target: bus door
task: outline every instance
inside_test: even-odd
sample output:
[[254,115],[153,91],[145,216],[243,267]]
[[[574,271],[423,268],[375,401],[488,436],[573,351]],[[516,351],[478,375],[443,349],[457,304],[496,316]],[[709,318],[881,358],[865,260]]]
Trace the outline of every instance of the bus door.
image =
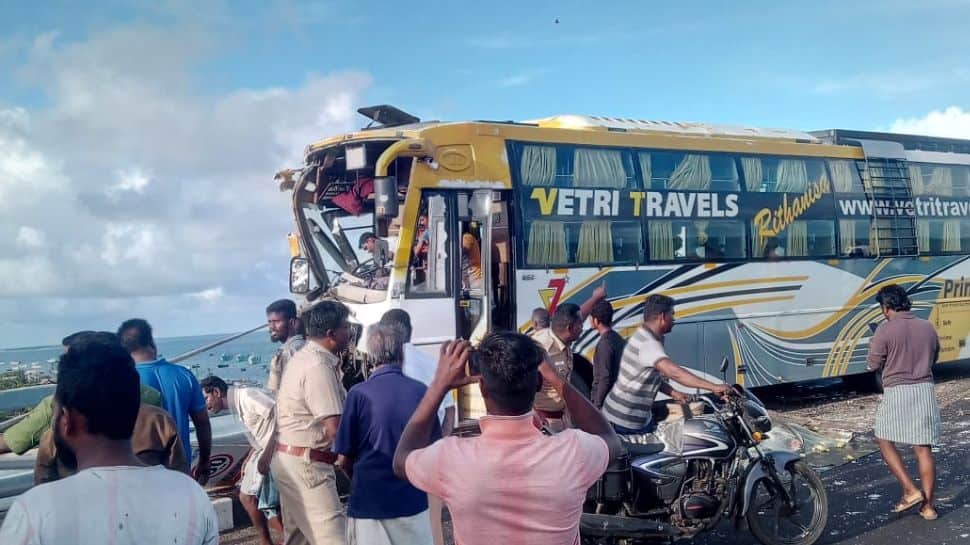
[[424,191],[416,217],[405,214],[405,221],[414,222],[411,226],[413,236],[405,297],[402,302],[402,308],[410,314],[412,325],[412,344],[436,358],[441,344],[456,337],[457,333],[455,305],[455,298],[460,286],[455,281],[454,273],[457,244],[452,234],[456,229],[457,217],[453,192],[435,191]]
[[458,215],[458,223],[456,231],[458,247],[455,273],[457,289],[456,310],[456,320],[458,336],[476,343],[481,340],[488,331],[489,319],[491,312],[491,281],[494,274],[491,267],[492,257],[492,212],[493,192],[489,190],[466,191],[456,192],[456,204]]

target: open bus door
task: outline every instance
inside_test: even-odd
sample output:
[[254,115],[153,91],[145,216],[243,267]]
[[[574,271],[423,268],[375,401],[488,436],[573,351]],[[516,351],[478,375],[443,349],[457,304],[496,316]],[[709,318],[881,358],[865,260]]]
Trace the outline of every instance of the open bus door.
[[[403,306],[412,317],[413,331],[412,342],[419,348],[436,357],[442,343],[453,338],[467,339],[476,344],[492,329],[514,329],[512,308],[510,243],[508,197],[501,192],[485,189],[470,190],[428,190],[423,193],[417,219],[407,293]],[[478,387],[473,385],[457,393],[460,420],[473,419],[485,413]]]

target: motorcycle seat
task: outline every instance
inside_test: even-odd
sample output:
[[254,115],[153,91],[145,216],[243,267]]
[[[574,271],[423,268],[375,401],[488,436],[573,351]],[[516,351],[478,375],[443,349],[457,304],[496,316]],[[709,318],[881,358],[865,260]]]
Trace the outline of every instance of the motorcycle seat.
[[661,443],[652,443],[644,444],[627,442],[622,440],[622,436],[620,436],[622,445],[630,456],[642,456],[654,454],[662,452],[665,450],[665,445]]

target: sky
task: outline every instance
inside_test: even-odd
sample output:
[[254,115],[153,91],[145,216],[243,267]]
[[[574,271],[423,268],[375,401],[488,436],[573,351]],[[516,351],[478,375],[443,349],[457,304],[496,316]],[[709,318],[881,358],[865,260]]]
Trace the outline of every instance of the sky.
[[959,0],[817,2],[596,2],[423,2],[168,1],[42,2],[0,1],[0,347],[55,344],[67,333],[81,329],[115,329],[126,317],[146,317],[161,337],[236,331],[260,324],[267,303],[287,295],[288,232],[293,231],[287,196],[277,191],[272,177],[280,168],[298,165],[306,143],[365,125],[354,110],[364,105],[390,103],[426,119],[523,120],[568,113],[815,130],[833,128],[893,131],[970,138],[970,2]]

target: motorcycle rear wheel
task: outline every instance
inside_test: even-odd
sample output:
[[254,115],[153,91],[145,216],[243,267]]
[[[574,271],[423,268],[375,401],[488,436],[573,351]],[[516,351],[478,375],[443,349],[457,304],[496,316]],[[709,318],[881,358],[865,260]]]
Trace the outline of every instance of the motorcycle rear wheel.
[[812,545],[821,537],[827,523],[828,513],[827,495],[823,483],[816,473],[803,462],[799,461],[790,465],[785,472],[778,474],[790,496],[795,498],[796,509],[792,511],[786,506],[775,483],[770,479],[762,479],[755,485],[746,519],[751,532],[763,545]]

